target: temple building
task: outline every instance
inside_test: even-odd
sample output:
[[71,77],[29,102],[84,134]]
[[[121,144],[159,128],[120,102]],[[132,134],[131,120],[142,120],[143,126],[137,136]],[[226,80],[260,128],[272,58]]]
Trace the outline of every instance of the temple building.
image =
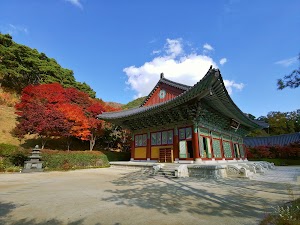
[[240,162],[247,161],[247,158],[243,139],[246,134],[253,129],[262,128],[260,124],[256,121],[251,119],[238,108],[230,97],[226,89],[221,75],[218,69],[210,68],[206,75],[198,82],[192,86],[182,84],[166,79],[162,73],[160,79],[141,105],[140,107],[122,111],[104,113],[98,116],[98,118],[115,124],[130,130],[132,134],[131,155],[131,161],[143,162],[198,163],[223,162]]

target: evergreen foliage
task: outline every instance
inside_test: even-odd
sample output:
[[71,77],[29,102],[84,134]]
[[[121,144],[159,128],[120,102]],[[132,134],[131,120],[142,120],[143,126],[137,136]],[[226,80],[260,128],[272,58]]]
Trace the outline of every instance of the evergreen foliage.
[[125,105],[122,106],[122,109],[129,109],[133,108],[138,107],[142,104],[146,97],[141,97],[139,98],[138,98],[130,102]]
[[247,136],[251,137],[264,136],[268,136],[286,134],[298,132],[300,132],[300,111],[299,109],[291,112],[286,112],[272,111],[267,114],[267,116],[262,116],[256,119],[262,121],[263,121],[269,124],[269,128],[267,128],[263,130],[255,130],[248,134]]
[[37,84],[58,83],[67,88],[72,87],[76,88],[86,93],[91,97],[95,98],[95,92],[88,84],[76,81],[72,70],[62,68],[53,58],[49,58],[43,53],[39,53],[36,49],[32,49],[24,45],[18,44],[14,42],[9,34],[0,34],[0,86],[1,86],[7,89],[15,91],[20,94],[23,88],[31,84]]
[[[280,91],[281,90],[287,87],[294,88],[298,88],[300,85],[300,65],[299,68],[292,71],[289,75],[285,75],[283,79],[278,79],[277,83],[277,87]],[[298,58],[299,60],[300,63],[300,53]]]

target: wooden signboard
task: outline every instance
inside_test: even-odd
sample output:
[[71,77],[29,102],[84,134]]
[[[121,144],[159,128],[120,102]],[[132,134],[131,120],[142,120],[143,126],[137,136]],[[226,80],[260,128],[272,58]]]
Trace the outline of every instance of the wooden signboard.
[[184,140],[182,141],[180,141],[179,144],[179,158],[187,158],[187,148],[186,141]]

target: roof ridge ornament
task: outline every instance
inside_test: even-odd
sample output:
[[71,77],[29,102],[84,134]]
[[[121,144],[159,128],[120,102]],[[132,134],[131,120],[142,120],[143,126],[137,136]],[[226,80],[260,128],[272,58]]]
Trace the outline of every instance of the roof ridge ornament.
[[161,73],[160,75],[160,79],[163,79],[164,77],[164,73]]

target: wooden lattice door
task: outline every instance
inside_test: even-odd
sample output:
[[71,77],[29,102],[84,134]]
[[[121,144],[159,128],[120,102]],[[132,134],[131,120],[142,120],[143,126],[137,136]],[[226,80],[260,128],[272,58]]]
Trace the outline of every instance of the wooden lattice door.
[[167,162],[172,163],[173,161],[173,150],[170,148],[163,148],[159,150],[159,162]]

